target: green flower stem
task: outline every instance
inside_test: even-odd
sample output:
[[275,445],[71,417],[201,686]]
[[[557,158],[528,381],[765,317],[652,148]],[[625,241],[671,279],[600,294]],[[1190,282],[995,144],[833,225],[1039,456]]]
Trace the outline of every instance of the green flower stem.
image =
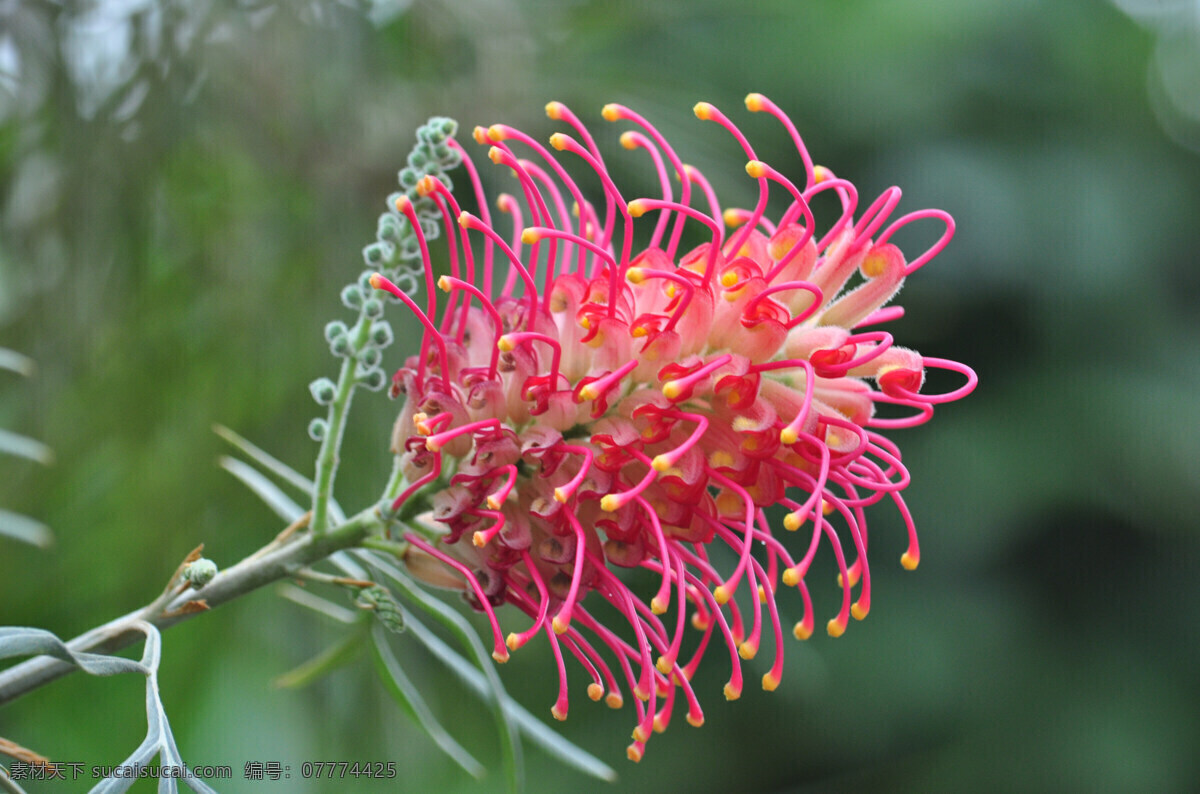
[[[187,602],[202,600],[211,609],[279,580],[295,575],[298,570],[321,560],[338,551],[362,545],[368,536],[382,532],[385,525],[372,507],[352,517],[340,525],[321,534],[305,533],[282,546],[270,547],[252,555],[220,573],[201,589],[176,594],[173,589],[141,608],[85,633],[67,643],[73,651],[111,654],[144,638],[144,633],[134,628],[139,621],[146,621],[163,630],[200,612],[185,609]],[[48,656],[39,656],[0,672],[0,706],[63,676],[79,668]]]
[[403,561],[403,556],[409,546],[407,542],[389,540],[381,537],[373,536],[365,538],[361,544],[362,547],[378,551]]
[[356,354],[367,345],[372,322],[362,311],[353,330],[354,338],[353,350],[343,360],[338,380],[336,396],[329,409],[328,427],[317,458],[312,517],[310,527],[313,535],[323,535],[329,527],[328,512],[348,411],[356,384],[355,372],[356,364]]

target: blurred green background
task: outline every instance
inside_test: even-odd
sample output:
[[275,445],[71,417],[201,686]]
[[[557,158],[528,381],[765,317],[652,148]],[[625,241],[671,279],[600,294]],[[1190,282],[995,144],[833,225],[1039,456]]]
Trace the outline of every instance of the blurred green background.
[[[827,0],[808,2],[464,0],[362,4],[103,0],[97,2],[0,2],[0,344],[38,360],[31,380],[0,373],[0,425],[47,441],[58,457],[50,469],[0,457],[0,505],[46,522],[58,540],[45,551],[0,538],[0,624],[43,626],[66,638],[148,601],[194,545],[226,566],[268,541],[280,523],[214,462],[226,451],[210,426],[225,423],[305,473],[312,470],[310,379],[334,371],[320,328],[343,311],[336,290],[354,277],[417,126],[432,114],[457,117],[469,152],[471,126],[503,121],[543,137],[554,129],[541,110],[553,98],[574,107],[613,153],[619,128],[598,119],[602,103],[619,100],[650,118],[715,184],[725,206],[754,203],[741,152],[717,126],[693,119],[692,103],[708,99],[744,126],[765,161],[800,166],[779,126],[740,109],[746,92],[763,91],[793,116],[816,160],[855,182],[868,198],[897,183],[909,208],[944,207],[959,221],[954,243],[905,287],[898,342],[976,367],[981,387],[921,428],[893,433],[915,478],[907,494],[922,536],[922,567],[911,575],[899,569],[904,529],[884,506],[872,512],[874,610],[839,640],[788,641],[785,681],[773,695],[750,686],[737,704],[720,697],[727,663],[715,652],[696,680],[708,722],[698,731],[678,720],[635,767],[623,757],[634,717],[587,702],[577,668],[566,735],[619,769],[621,791],[1185,791],[1200,786],[1200,536],[1200,364],[1196,214],[1200,211],[1196,3],[1081,0]],[[367,790],[491,791],[503,786],[491,717],[410,639],[403,659],[450,730],[494,771],[480,784],[452,765],[399,713],[362,661],[301,692],[272,688],[272,679],[339,637],[338,628],[265,590],[165,634],[162,692],[186,761],[234,766],[233,791],[337,791],[337,784],[241,782],[245,761],[396,760],[404,782]],[[145,734],[141,681],[73,676],[0,710],[0,734],[63,761],[118,764]],[[349,509],[366,504],[385,481],[393,404],[362,393],[350,420],[338,496]],[[536,641],[500,670],[510,692],[547,721],[555,693],[548,648]],[[529,749],[530,791],[606,790]],[[614,154],[626,197],[656,192],[643,154]],[[820,619],[836,611],[838,590],[822,570],[810,577]],[[747,673],[751,683],[771,664],[769,642]],[[506,171],[484,168],[493,189],[513,189]],[[780,599],[789,624],[801,611],[795,594]],[[916,251],[933,230],[914,230],[901,243]]]

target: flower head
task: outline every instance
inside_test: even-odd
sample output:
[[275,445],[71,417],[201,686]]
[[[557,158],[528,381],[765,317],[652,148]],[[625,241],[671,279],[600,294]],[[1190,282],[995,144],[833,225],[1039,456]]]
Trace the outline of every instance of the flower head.
[[[432,492],[431,534],[408,533],[410,569],[429,582],[461,584],[470,602],[490,619],[499,661],[541,633],[557,658],[560,689],[552,714],[567,717],[565,656],[574,656],[592,678],[587,694],[617,708],[630,690],[638,713],[629,757],[639,760],[652,731],[665,729],[679,701],[689,723],[701,725],[704,715],[689,682],[709,647],[724,645],[729,657],[728,699],[743,691],[741,660],[756,656],[764,629],[773,632],[774,663],[761,682],[770,691],[781,682],[784,642],[776,597],[781,585],[798,588],[804,614],[792,634],[806,640],[816,624],[805,576],[824,537],[837,560],[842,601],[826,630],[835,637],[870,610],[866,507],[891,500],[909,529],[903,567],[916,568],[920,555],[915,530],[901,493],[910,480],[898,447],[877,431],[919,425],[931,419],[935,405],[964,397],[977,383],[970,368],[898,346],[880,326],[904,314],[888,304],[908,276],[938,254],[954,233],[953,220],[942,210],[919,210],[890,221],[901,191],[892,187],[864,208],[854,185],[813,162],[790,120],[768,98],[751,93],[745,106],[777,117],[793,140],[801,163],[796,180],[757,158],[747,139],[715,106],[699,103],[695,115],[726,128],[745,153],[745,172],[759,184],[755,207],[722,211],[709,183],[645,119],[619,104],[604,107],[604,119],[632,123],[620,139],[625,149],[643,149],[661,184],[660,196],[628,198],[614,184],[592,136],[567,107],[554,101],[546,113],[570,128],[549,138],[553,150],[505,124],[474,130],[493,162],[513,170],[524,202],[502,194],[496,205],[510,220],[494,224],[472,163],[464,158],[480,214],[463,213],[445,184],[427,176],[417,190],[437,205],[447,229],[451,274],[435,279],[421,225],[406,197],[394,209],[411,223],[422,249],[428,293],[423,307],[380,274],[370,282],[406,303],[425,327],[419,351],[394,377],[392,394],[406,398],[393,435],[410,484],[394,508],[421,490]],[[889,240],[899,228],[924,218],[941,222],[946,230],[932,247],[911,261]],[[581,161],[600,178],[602,202],[589,202],[559,159]],[[929,395],[921,390],[930,367],[957,371],[967,382],[951,394]],[[808,204],[827,191],[842,210],[833,225],[819,230]],[[642,567],[655,575],[653,593],[635,593],[618,571]],[[678,249],[685,224],[700,225],[711,239],[687,253]],[[508,603],[528,615],[506,636],[494,609]],[[605,600],[623,617],[620,627],[599,622],[587,604]],[[633,227],[653,221],[649,248],[633,253]],[[789,207],[778,217],[766,216],[770,190],[784,191]],[[906,419],[876,417],[881,402],[914,410]],[[713,545],[732,548],[737,562],[723,567],[708,552]],[[781,527],[771,525],[764,511],[775,504],[788,508]],[[668,175],[672,170],[681,181],[677,198]],[[684,640],[689,624],[699,632],[698,640]]]

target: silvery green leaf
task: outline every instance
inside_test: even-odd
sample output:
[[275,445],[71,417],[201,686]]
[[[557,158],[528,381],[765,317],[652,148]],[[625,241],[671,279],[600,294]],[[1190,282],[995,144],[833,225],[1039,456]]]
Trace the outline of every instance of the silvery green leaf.
[[[499,691],[505,715],[528,738],[561,762],[595,778],[609,782],[616,780],[617,772],[602,761],[563,737],[509,697],[501,687]],[[491,680],[496,674],[490,663],[490,656],[486,664],[492,675],[487,677],[481,670],[451,648],[410,613],[406,616],[408,631],[450,669],[479,697],[488,701],[497,695]],[[422,606],[442,614],[448,613],[475,637],[473,632],[463,617],[443,603],[415,585],[405,574],[376,554],[360,550],[356,555],[396,582],[402,594],[419,599]]]
[[26,376],[31,375],[35,368],[35,364],[33,360],[21,354],[6,348],[0,348],[0,369],[5,369]]
[[223,455],[219,460],[220,465],[249,488],[269,507],[286,522],[291,523],[304,514],[305,510],[286,495],[273,483],[264,476],[244,462]]
[[[282,481],[308,496],[312,493],[314,486],[313,482],[295,470],[227,427],[214,425],[214,432],[248,457],[264,470],[274,475]],[[336,522],[341,523],[345,521],[345,514],[336,501],[331,499],[330,504],[330,513]]]
[[334,603],[305,589],[286,582],[277,588],[277,592],[280,596],[325,615],[341,623],[349,625],[358,622],[359,616],[344,607]]
[[477,779],[484,777],[485,768],[459,744],[453,738],[438,721],[420,695],[419,690],[406,676],[387,641],[386,633],[380,624],[372,626],[372,655],[375,666],[384,687],[397,703],[448,756],[467,772]]
[[50,447],[38,441],[0,428],[0,452],[11,455],[28,459],[49,466],[54,460],[54,454]]
[[0,536],[5,536],[43,548],[48,548],[53,542],[53,535],[47,526],[31,518],[5,510],[0,509]]

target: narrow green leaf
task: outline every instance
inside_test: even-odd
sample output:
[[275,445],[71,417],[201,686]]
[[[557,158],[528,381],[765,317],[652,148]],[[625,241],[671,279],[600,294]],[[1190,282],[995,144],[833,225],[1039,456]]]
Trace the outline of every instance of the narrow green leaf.
[[52,449],[44,443],[35,440],[0,428],[0,453],[7,454],[28,459],[46,465],[52,464],[54,460],[54,454]]
[[0,348],[0,368],[14,372],[24,376],[31,376],[37,366],[32,359],[17,352],[6,348]]
[[[221,425],[214,425],[213,429],[215,433],[255,462],[262,468],[302,493],[307,498],[311,495],[314,485],[312,481],[232,430]],[[343,523],[346,518],[344,512],[335,499],[330,501],[330,512],[337,523]]]
[[279,479],[292,486],[306,496],[311,494],[313,486],[312,481],[227,427],[217,424],[212,427],[217,435],[257,463],[264,469],[276,475]]
[[360,628],[352,631],[312,658],[276,678],[273,683],[278,688],[298,688],[307,686],[327,674],[353,661],[362,649],[367,634]]
[[31,518],[5,510],[0,509],[0,534],[27,543],[43,548],[48,548],[53,542],[53,535],[47,526]]
[[371,649],[375,666],[384,687],[398,704],[430,737],[446,755],[476,779],[481,779],[486,773],[485,768],[446,731],[421,697],[418,689],[405,674],[387,640],[385,632],[379,624],[375,624],[371,631],[372,638]]
[[403,593],[454,634],[475,658],[478,666],[483,672],[490,689],[488,701],[492,708],[502,741],[501,745],[510,791],[520,791],[523,787],[523,774],[520,744],[516,729],[504,707],[507,695],[493,664],[492,658],[484,648],[473,628],[464,617],[420,588],[399,569],[385,562],[377,555],[364,551],[356,554],[367,560],[395,582]]
[[[611,783],[617,779],[617,772],[602,761],[563,737],[553,728],[540,720],[522,706],[509,698],[505,698],[504,707],[509,716],[525,736],[549,754],[566,765],[595,778]],[[466,659],[456,652],[421,622],[410,614],[407,623],[408,633],[418,639],[437,658],[461,679],[477,696],[486,699],[489,694],[489,685],[481,672]]]
[[269,507],[286,522],[291,523],[304,514],[305,510],[283,493],[281,489],[256,470],[240,460],[224,456],[219,459],[220,465],[249,488]]

